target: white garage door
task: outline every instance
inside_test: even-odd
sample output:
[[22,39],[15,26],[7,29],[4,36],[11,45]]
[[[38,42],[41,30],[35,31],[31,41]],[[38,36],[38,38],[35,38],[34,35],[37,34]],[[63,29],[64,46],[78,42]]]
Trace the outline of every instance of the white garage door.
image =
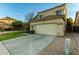
[[43,24],[39,25],[36,25],[35,29],[36,33],[43,34],[53,35],[57,35],[57,24]]

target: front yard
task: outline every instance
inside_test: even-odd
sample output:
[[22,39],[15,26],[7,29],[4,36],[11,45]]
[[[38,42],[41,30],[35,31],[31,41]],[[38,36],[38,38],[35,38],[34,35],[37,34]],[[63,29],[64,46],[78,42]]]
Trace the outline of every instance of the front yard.
[[21,36],[22,36],[22,33],[24,32],[12,32],[8,33],[0,34],[0,41],[6,40],[14,38]]
[[[77,38],[79,41],[78,37],[79,39],[79,33],[74,33],[74,35],[72,33],[68,33],[63,37],[59,37],[47,35],[37,34],[27,34],[26,33],[24,34],[22,33],[24,32],[18,32],[20,31],[16,32],[12,32],[1,34],[0,35],[0,41],[2,41],[3,45],[6,46],[7,49],[9,50],[10,54],[16,55],[20,55],[18,54],[23,55],[31,55],[29,54],[37,55],[35,54],[42,55],[64,55],[64,41],[65,43],[64,38],[70,38],[70,52],[69,50],[70,53],[68,54],[73,55],[77,55],[78,54],[77,43],[75,39]],[[75,34],[76,38],[74,37]],[[25,37],[25,34],[27,35]],[[24,37],[19,37],[22,36]],[[16,38],[17,37],[19,38]]]

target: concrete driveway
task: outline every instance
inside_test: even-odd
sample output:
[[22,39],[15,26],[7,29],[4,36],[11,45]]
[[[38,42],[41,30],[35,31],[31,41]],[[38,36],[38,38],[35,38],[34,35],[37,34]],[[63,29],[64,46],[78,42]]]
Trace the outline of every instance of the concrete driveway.
[[4,41],[2,42],[6,48],[7,48],[10,53],[10,54],[15,55],[36,55],[37,54],[42,50],[49,44],[52,43],[50,42],[56,39],[56,36],[51,35],[53,36],[49,35],[35,34],[27,34],[27,36],[25,36],[13,39]]

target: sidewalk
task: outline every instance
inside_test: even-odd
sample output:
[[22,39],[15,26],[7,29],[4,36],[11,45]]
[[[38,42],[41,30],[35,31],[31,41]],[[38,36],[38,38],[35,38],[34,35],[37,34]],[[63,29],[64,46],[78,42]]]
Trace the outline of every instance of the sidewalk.
[[0,32],[0,34],[3,34],[13,32],[19,32],[17,31],[3,31],[5,32]]
[[[70,40],[70,51],[69,55],[78,55],[78,51],[77,44],[76,40],[72,33],[66,33],[64,37],[57,37],[57,39],[53,41],[46,47],[40,52],[39,51],[38,55],[64,55],[64,43],[65,41],[64,42],[65,38],[69,38]],[[79,33],[74,33],[74,34],[78,40],[79,37]]]
[[8,51],[0,41],[0,55],[10,55]]
[[[8,51],[0,41],[0,55],[10,55]],[[8,31],[4,32],[0,32],[0,34],[2,34],[11,32],[12,31]]]
[[57,37],[54,41],[50,41],[52,42],[46,47],[42,50],[40,50],[42,51],[37,54],[39,55],[64,55],[64,37]]

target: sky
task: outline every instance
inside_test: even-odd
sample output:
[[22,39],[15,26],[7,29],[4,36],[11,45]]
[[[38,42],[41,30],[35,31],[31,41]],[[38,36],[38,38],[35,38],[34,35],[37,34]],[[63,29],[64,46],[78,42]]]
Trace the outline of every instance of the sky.
[[[0,3],[0,18],[3,18],[7,16],[11,17],[15,19],[24,21],[25,17],[25,15],[29,13],[30,12],[34,12],[35,14],[35,15],[39,12],[47,9],[52,8],[56,6],[63,4],[61,3]],[[77,3],[69,3],[66,5],[67,9],[67,17],[71,17],[71,18],[75,19],[76,11],[78,11],[79,9],[79,4]]]

